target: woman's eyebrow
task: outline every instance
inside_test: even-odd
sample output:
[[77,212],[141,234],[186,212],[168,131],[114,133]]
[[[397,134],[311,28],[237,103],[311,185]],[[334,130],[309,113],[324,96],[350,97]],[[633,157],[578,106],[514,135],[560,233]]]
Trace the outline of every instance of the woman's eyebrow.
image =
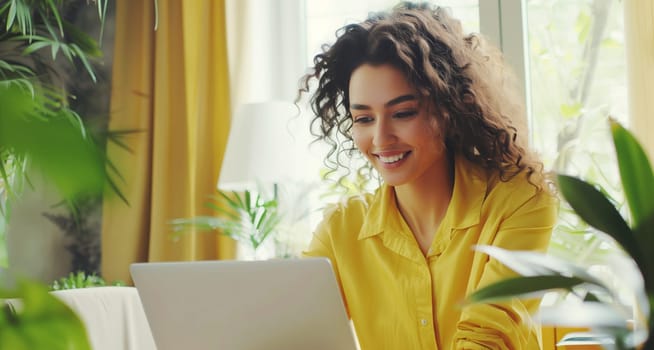
[[[389,107],[403,102],[415,100],[416,96],[412,94],[405,94],[407,95],[402,95],[392,99],[384,104],[384,107]],[[349,109],[363,110],[367,110],[371,109],[371,107],[367,105],[361,104],[351,104]]]
[[385,104],[385,107],[389,107],[403,102],[408,101],[416,100],[416,96],[412,94],[407,94],[395,98],[389,101]]

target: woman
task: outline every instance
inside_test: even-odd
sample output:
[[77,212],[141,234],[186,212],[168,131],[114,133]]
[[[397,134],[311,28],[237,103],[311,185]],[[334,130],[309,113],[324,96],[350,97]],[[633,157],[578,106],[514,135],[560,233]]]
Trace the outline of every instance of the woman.
[[389,12],[371,15],[368,20],[342,28],[338,33],[336,42],[314,58],[313,72],[304,77],[302,93],[307,93],[312,82],[318,81],[310,101],[315,116],[313,134],[332,145],[333,164],[340,164],[338,155],[355,150],[360,151],[384,182],[374,193],[354,197],[327,210],[305,255],[327,257],[331,260],[362,349],[539,349],[539,330],[529,316],[538,308],[538,300],[485,304],[461,305],[466,296],[482,286],[515,275],[500,263],[472,249],[474,245],[492,245],[515,250],[546,250],[555,220],[557,204],[537,157],[528,149],[527,134],[523,124],[525,116],[499,52],[477,35],[464,35],[460,24],[443,9],[424,4],[402,3]]

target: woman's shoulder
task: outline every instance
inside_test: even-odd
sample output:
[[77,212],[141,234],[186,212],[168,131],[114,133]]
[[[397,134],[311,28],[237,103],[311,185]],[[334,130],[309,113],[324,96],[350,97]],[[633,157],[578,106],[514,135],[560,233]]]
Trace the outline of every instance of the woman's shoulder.
[[326,205],[323,211],[323,220],[328,220],[352,218],[356,218],[364,216],[368,211],[371,204],[375,199],[376,193],[363,193],[354,195],[350,195],[342,198],[338,201]]
[[500,179],[499,175],[493,175],[489,176],[488,186],[486,199],[495,203],[502,202],[514,206],[520,206],[527,202],[538,202],[556,207],[558,202],[557,198],[547,182],[543,180],[536,180],[530,177],[528,173],[523,171],[509,179],[504,180]]
[[497,170],[486,169],[462,157],[456,157],[456,170],[462,174],[457,176],[457,181],[461,180],[464,187],[470,187],[481,190],[485,189],[485,199],[493,198],[504,199],[527,200],[533,196],[552,195],[542,175],[531,175],[525,170],[514,175],[503,178]]
[[365,193],[344,197],[339,201],[326,205],[323,211],[323,216],[321,221],[317,228],[317,232],[331,236],[341,236],[347,233],[352,238],[357,236],[367,217],[371,207],[377,196],[377,192],[373,193]]

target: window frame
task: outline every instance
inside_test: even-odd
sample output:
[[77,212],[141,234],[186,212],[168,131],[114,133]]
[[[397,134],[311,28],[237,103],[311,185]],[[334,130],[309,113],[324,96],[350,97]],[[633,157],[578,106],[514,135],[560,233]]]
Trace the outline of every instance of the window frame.
[[525,0],[478,0],[479,11],[480,33],[488,38],[501,49],[507,62],[513,69],[518,81],[520,91],[524,99],[530,135],[534,132],[532,118],[530,80],[530,69],[526,6]]

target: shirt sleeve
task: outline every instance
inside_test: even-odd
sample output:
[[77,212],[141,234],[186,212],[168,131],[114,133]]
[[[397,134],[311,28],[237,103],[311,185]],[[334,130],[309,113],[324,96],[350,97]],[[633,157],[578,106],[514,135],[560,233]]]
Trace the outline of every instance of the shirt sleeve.
[[302,252],[302,257],[328,257],[331,261],[332,265],[335,265],[334,251],[331,238],[332,224],[332,220],[335,213],[338,210],[336,205],[331,205],[324,211],[322,220],[318,225],[313,234],[313,236],[307,249]]
[[[453,348],[458,350],[497,349],[505,350],[522,349],[539,349],[540,327],[532,321],[531,315],[537,311],[541,299],[520,299],[514,298],[501,303],[473,304],[464,307],[456,331]],[[503,219],[490,244],[510,250],[546,251],[556,219],[558,205],[555,197],[547,193],[539,192],[517,208],[514,212]],[[476,289],[516,275],[517,274],[498,261],[482,253],[477,258],[486,262],[482,264],[481,273],[472,284]]]
[[307,249],[302,252],[302,257],[306,258],[317,257],[324,257],[329,258],[340,290],[342,299],[345,306],[348,317],[350,316],[346,298],[345,297],[339,272],[339,266],[335,254],[332,236],[332,232],[334,229],[337,213],[342,209],[336,204],[332,204],[324,211],[322,220],[318,225]]

